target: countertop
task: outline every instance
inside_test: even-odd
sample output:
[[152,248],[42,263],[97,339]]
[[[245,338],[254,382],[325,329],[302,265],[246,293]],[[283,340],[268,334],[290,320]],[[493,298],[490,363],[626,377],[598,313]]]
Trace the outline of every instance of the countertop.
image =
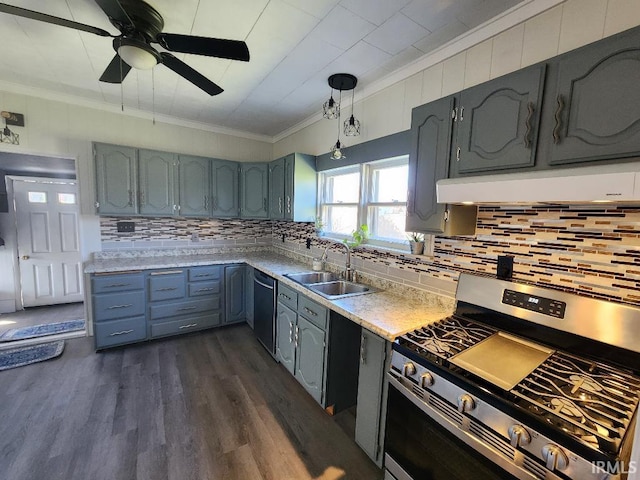
[[103,273],[168,268],[177,268],[204,265],[245,263],[273,277],[284,284],[318,303],[327,307],[390,341],[405,333],[448,316],[453,312],[454,302],[451,298],[420,291],[417,295],[409,297],[383,291],[335,300],[329,300],[284,276],[284,274],[311,271],[310,267],[285,256],[267,252],[252,253],[241,252],[221,254],[143,257],[139,256],[98,259],[85,264],[85,273]]

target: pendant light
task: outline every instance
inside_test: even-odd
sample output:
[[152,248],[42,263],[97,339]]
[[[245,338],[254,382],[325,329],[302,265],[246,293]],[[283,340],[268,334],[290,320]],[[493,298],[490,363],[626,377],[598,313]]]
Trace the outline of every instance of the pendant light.
[[326,101],[323,105],[323,117],[327,119],[335,119],[339,117],[340,109],[340,102],[336,103],[333,98],[333,87],[331,91],[330,99]]
[[[342,128],[342,124],[340,120],[340,114],[341,96],[343,90],[354,90],[357,83],[357,78],[353,75],[345,73],[332,74],[328,79],[328,83],[331,88],[331,97],[323,106],[323,114],[324,118],[334,119],[337,118],[338,132],[338,137],[336,142],[330,149],[332,159],[337,160],[341,160],[347,157],[342,153],[343,146],[340,141],[340,135]],[[360,128],[360,122],[356,120],[353,114],[353,101],[352,104],[352,114],[349,120],[345,122],[344,130],[346,135],[352,136],[359,134]],[[338,103],[333,100],[333,90],[338,90],[340,95]],[[353,124],[353,128],[347,129],[347,125]]]
[[347,136],[356,136],[360,135],[360,122],[355,118],[353,114],[354,104],[354,94],[356,88],[352,89],[352,94],[351,115],[349,119],[344,121],[344,134]]
[[[340,140],[340,113],[338,110],[338,117],[337,115],[338,123],[337,121],[338,129],[338,138],[336,144],[333,145],[330,150],[331,154],[330,158],[336,160],[340,160],[346,158],[342,151],[342,146]],[[340,102],[341,100],[341,95],[342,91],[340,89]]]

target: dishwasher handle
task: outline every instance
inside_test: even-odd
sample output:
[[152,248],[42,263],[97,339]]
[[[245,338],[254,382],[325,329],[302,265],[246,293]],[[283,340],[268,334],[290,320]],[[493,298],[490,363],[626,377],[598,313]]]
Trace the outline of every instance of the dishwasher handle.
[[258,271],[254,271],[254,282],[268,289],[273,290],[275,285],[275,281],[273,278]]

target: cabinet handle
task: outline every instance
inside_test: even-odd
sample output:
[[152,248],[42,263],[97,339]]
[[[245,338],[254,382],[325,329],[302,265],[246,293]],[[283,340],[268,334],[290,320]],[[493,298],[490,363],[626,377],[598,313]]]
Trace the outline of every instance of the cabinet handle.
[[133,192],[132,190],[128,190],[129,199],[128,204],[128,206],[133,206]]
[[453,121],[453,122],[457,122],[458,115],[457,114],[457,107],[454,107],[454,109],[452,111],[451,117]]
[[279,197],[278,200],[279,209],[279,213],[282,213],[283,211],[283,206],[282,197]]
[[205,195],[204,198],[204,209],[207,210],[209,209],[209,200],[207,195]]
[[130,330],[126,330],[122,331],[114,332],[108,335],[110,336],[114,336],[125,335],[133,332],[135,330],[131,329]]
[[361,337],[360,358],[361,365],[362,364],[366,364],[366,345],[367,337],[363,334]]
[[460,162],[461,153],[461,149],[462,148],[458,147],[456,149],[456,161]]
[[108,310],[115,309],[128,308],[134,305],[132,304],[123,304],[121,305],[114,305],[107,308]]
[[266,196],[264,199],[263,197],[263,210],[266,212],[268,212],[268,204]]
[[194,276],[198,278],[203,277],[208,277],[213,275],[211,274],[197,274]]
[[214,197],[213,198],[213,209],[214,211],[218,210],[218,197],[216,196]]
[[279,293],[279,297],[283,298],[289,301],[292,299],[288,296],[282,293]]
[[130,283],[115,283],[117,284],[113,284],[105,285],[104,288],[108,288],[123,287],[131,285]]
[[293,332],[293,324],[290,320],[289,323],[289,337],[290,343],[294,343]]
[[531,121],[533,116],[534,110],[534,106],[533,102],[528,102],[527,107],[528,112],[527,117],[525,122],[526,128],[524,139],[524,144],[525,148],[530,149],[532,145],[531,135],[532,133],[532,128]]
[[560,131],[562,126],[562,114],[564,107],[564,99],[562,94],[558,94],[556,101],[557,101],[557,107],[556,111],[554,115],[555,121],[555,127],[553,131],[553,136],[554,144],[558,145],[561,141],[560,135]]
[[215,289],[213,287],[210,287],[206,288],[201,288],[197,290],[197,292],[201,292],[212,291]]
[[299,328],[296,324],[295,331],[295,340],[294,342],[296,350],[298,348],[299,336]]
[[460,122],[462,122],[464,118],[464,106],[460,107]]
[[303,307],[303,310],[307,313],[314,316],[318,316],[319,315],[315,312],[306,307]]
[[194,324],[189,324],[180,326],[179,329],[184,329],[196,327],[198,324],[196,323],[192,323]]
[[194,310],[198,307],[194,306],[190,306],[188,307],[184,307],[177,309],[178,312],[183,311],[187,311]]
[[158,288],[154,290],[160,292],[167,291],[172,291],[177,290],[177,287],[161,287],[163,288]]
[[139,196],[140,205],[144,205],[145,201],[145,194],[143,190],[141,190]]
[[291,196],[288,195],[287,198],[287,213],[291,214]]
[[175,274],[179,274],[183,273],[183,270],[167,270],[169,271],[155,272],[154,272],[149,275],[153,276],[168,275]]

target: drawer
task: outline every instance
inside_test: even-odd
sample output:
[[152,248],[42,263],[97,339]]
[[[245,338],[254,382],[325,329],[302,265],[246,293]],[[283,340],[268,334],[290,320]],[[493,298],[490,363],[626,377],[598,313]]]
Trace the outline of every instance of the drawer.
[[150,317],[149,315],[150,320],[154,320],[162,318],[183,316],[195,314],[212,310],[217,310],[221,309],[221,295],[214,295],[209,298],[198,300],[179,302],[175,302],[158,305],[152,305],[149,307]]
[[188,279],[190,282],[216,279],[220,279],[221,275],[221,267],[217,265],[215,266],[208,266],[192,267],[188,269]]
[[302,295],[300,295],[298,299],[298,313],[313,323],[320,328],[326,329],[328,308],[322,306]]
[[143,273],[136,273],[134,274],[124,274],[102,275],[93,275],[91,279],[92,294],[106,293],[122,291],[140,290],[144,288],[144,277]]
[[105,322],[95,323],[95,344],[97,349],[133,342],[141,341],[146,339],[146,322],[144,316],[130,318]]
[[159,322],[151,324],[151,337],[153,338],[190,332],[219,325],[221,322],[221,312],[212,312],[211,314],[186,319],[163,322]]
[[93,296],[93,315],[96,322],[134,316],[144,315],[145,311],[145,305],[144,290],[139,291],[96,295]]
[[298,309],[297,308],[298,302],[298,296],[297,292],[293,290],[279,282],[277,288],[278,288],[277,301],[289,307],[294,310]]
[[184,270],[170,270],[151,273],[149,276],[149,298],[151,302],[173,299],[185,298],[186,288],[185,274]]
[[188,288],[188,297],[195,297],[205,295],[217,294],[221,293],[221,282],[217,280],[213,281],[203,281],[201,282],[189,283]]

